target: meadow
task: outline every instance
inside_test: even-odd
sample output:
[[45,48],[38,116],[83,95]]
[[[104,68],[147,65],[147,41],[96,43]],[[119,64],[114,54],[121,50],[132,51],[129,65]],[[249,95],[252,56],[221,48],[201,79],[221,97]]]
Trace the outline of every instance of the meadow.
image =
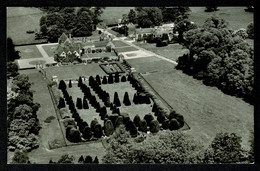
[[39,51],[37,47],[34,45],[29,45],[27,46],[16,46],[15,49],[20,52],[19,54],[21,58],[19,59],[26,59],[37,58],[41,58],[42,56],[42,55]]

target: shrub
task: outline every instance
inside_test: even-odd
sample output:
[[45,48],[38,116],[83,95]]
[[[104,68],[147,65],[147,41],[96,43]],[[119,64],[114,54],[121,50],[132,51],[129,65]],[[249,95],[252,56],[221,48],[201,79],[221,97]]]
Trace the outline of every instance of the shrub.
[[60,97],[59,103],[58,106],[59,110],[60,109],[65,107],[65,103],[64,98]]
[[78,109],[82,109],[82,99],[81,98],[77,98],[76,106]]
[[28,155],[26,151],[22,151],[16,150],[12,159],[12,163],[15,164],[27,163],[29,160],[29,159]]
[[133,99],[134,104],[139,104],[139,101],[137,93],[135,93]]
[[136,115],[133,120],[133,121],[137,128],[138,127],[140,126],[140,122],[141,120],[139,116],[140,115]]
[[101,125],[97,123],[98,124],[95,124],[93,132],[94,133],[94,137],[97,138],[101,138],[103,134]]
[[115,127],[119,127],[118,126],[123,124],[123,118],[124,117],[120,116],[116,119],[115,123]]
[[254,25],[255,24],[251,23],[247,26],[247,30],[246,31],[248,35],[248,38],[253,39],[254,39]]
[[130,106],[131,105],[131,101],[130,103],[128,92],[125,92],[123,100],[123,102],[126,106]]
[[126,82],[126,78],[124,74],[121,78],[121,82]]
[[148,129],[147,128],[147,124],[146,120],[143,119],[142,121],[141,119],[138,130],[142,132],[145,132],[146,133]]
[[103,106],[100,110],[100,114],[101,120],[104,120],[105,116],[106,114],[107,116],[107,110],[105,106]]
[[166,130],[169,128],[169,120],[164,120],[162,123],[162,127],[165,131]]
[[69,84],[69,88],[73,87],[72,86],[72,83],[70,79]]
[[103,75],[102,84],[107,84],[107,78],[108,77],[104,76]]
[[112,114],[108,116],[109,120],[111,120],[112,124],[113,122],[113,124],[115,128],[115,123],[117,119],[119,116],[118,114]]
[[152,120],[150,123],[150,132],[155,133],[159,132],[160,128],[159,123],[157,120]]
[[64,80],[60,80],[58,88],[61,90],[65,90],[66,88],[66,82],[65,84]]
[[131,136],[136,137],[137,135],[137,129],[133,122],[133,121],[130,120],[130,122],[129,120],[125,126],[126,126],[126,131],[129,131]]
[[93,134],[91,128],[88,126],[86,126],[83,130],[82,134],[84,139],[90,140]]
[[96,80],[99,85],[101,85],[101,80],[99,75],[96,75]]
[[108,78],[108,82],[109,84],[113,84],[114,81],[113,78],[112,74],[109,74]]
[[98,165],[99,161],[98,158],[96,157],[98,156],[96,156],[93,162],[93,163],[97,163]]
[[49,116],[49,118],[48,116],[44,122],[47,123],[52,123],[50,122],[56,118],[53,116]]
[[88,123],[84,121],[81,123],[80,122],[79,128],[80,132],[83,132],[84,128],[89,125],[88,124]]
[[78,82],[78,87],[81,87],[82,85],[82,79],[80,75]]
[[154,121],[154,118],[150,112],[148,115],[147,113],[144,117],[144,120],[146,120],[148,126],[150,126],[150,123],[153,119]]
[[69,132],[69,135],[68,140],[72,142],[80,142],[81,140],[81,136],[79,130],[78,130],[75,128],[71,128]]
[[170,131],[174,130],[178,130],[179,128],[179,124],[177,120],[175,119],[171,119],[169,123],[169,130],[172,130]]
[[154,103],[152,108],[152,112],[155,112],[157,107],[156,104],[157,103]]
[[116,91],[114,94],[114,99],[113,103],[118,107],[121,106],[121,103],[118,97],[118,93]]
[[96,118],[95,117],[93,121],[92,119],[90,126],[91,126],[91,130],[94,131],[94,127],[97,123],[98,125],[98,122]]
[[164,114],[165,113],[161,112],[157,114],[157,119],[159,122],[160,123],[161,123],[166,119]]
[[84,98],[83,101],[83,108],[85,109],[89,109],[89,108],[88,104],[87,99]]
[[84,163],[92,163],[92,157],[88,155],[87,155],[84,161]]
[[114,81],[115,83],[119,83],[120,81],[119,74],[117,72],[115,75],[115,80]]
[[63,163],[68,164],[69,163],[73,163],[74,159],[74,156],[73,155],[69,156],[68,154],[64,154],[66,155],[62,155],[60,159],[59,158],[58,163]]
[[110,121],[112,120],[107,120],[104,125],[104,132],[106,136],[112,135],[114,131],[114,127],[112,122]]
[[84,157],[81,155],[78,161],[78,163],[84,163]]
[[130,121],[130,118],[128,113],[122,113],[120,114],[123,118],[123,123],[126,124],[127,124],[128,121]]

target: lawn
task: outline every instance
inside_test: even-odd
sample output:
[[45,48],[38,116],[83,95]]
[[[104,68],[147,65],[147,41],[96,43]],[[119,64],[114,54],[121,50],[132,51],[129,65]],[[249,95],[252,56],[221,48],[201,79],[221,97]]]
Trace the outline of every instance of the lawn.
[[89,53],[85,54],[87,58],[102,57],[100,58],[105,57],[116,56],[114,52],[104,52],[106,53],[103,52],[101,53]]
[[41,53],[39,52],[38,48],[34,45],[30,45],[26,46],[16,46],[15,49],[21,52],[18,54],[22,57],[19,59],[25,59],[38,58],[43,57]]
[[27,34],[26,31],[31,30],[35,31],[40,29],[39,25],[39,21],[42,16],[43,16],[43,12],[36,8],[22,7],[8,7],[7,12],[7,37],[11,37],[16,45],[18,44],[37,43],[42,42],[42,40],[35,40],[35,34]]
[[244,28],[246,29],[248,24],[252,22],[253,22],[253,17],[254,13],[249,12],[245,12],[244,9],[247,7],[218,7],[219,10],[215,12],[204,12],[205,8],[206,7],[190,7],[191,11],[189,17],[189,19],[199,25],[202,25],[205,21],[205,20],[211,16],[215,15],[220,17],[226,20],[229,24],[229,28],[236,30],[240,28]]
[[129,46],[129,45],[119,40],[115,40],[114,42],[113,40],[113,44],[116,46],[114,47],[120,47]]
[[115,48],[115,49],[117,53],[126,52],[133,51],[137,51],[139,50],[131,46],[127,46],[129,47],[121,47],[123,48],[119,47]]
[[44,50],[48,55],[49,57],[53,57],[54,56],[54,52],[56,49],[58,45],[46,45],[42,46]]
[[47,77],[51,79],[54,75],[58,77],[59,80],[66,79],[76,79],[80,77],[78,76],[85,76],[89,77],[91,75],[96,75],[98,74],[102,76],[107,74],[99,67],[99,64],[93,63],[92,64],[82,65],[71,65],[59,67],[55,67],[47,68],[45,70],[47,74]]
[[110,19],[114,18],[117,19],[121,19],[123,14],[128,14],[130,10],[130,9],[134,9],[134,7],[106,7],[103,13],[102,13],[100,18],[103,19]]
[[174,65],[166,61],[151,57],[149,60],[143,59],[132,59],[127,61],[139,72],[155,71],[157,72],[151,72],[143,75],[144,77],[163,98],[178,112],[184,116],[186,122],[192,128],[187,133],[193,136],[205,146],[209,145],[210,141],[215,137],[216,133],[223,131],[224,132],[234,132],[241,136],[243,141],[242,143],[244,147],[248,148],[249,144],[248,142],[250,134],[254,127],[254,107],[245,102],[241,99],[227,95],[222,92],[215,87],[205,86],[202,82],[191,77],[174,68]]
[[159,55],[163,56],[167,58],[175,61],[181,56],[186,53],[188,53],[188,49],[185,48],[181,45],[177,43],[173,44],[169,44],[168,46],[160,47],[156,47],[156,44],[144,43],[139,43],[135,42],[134,44],[145,49],[153,52]]

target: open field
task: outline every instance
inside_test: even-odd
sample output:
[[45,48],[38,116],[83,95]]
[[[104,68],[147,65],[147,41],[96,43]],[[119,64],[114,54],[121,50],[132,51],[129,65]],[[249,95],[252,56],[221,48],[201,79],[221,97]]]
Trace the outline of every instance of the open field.
[[134,44],[140,47],[153,52],[157,54],[165,57],[172,60],[176,61],[179,57],[188,52],[188,49],[185,48],[181,45],[177,43],[173,44],[169,44],[168,46],[160,47],[156,47],[156,44],[144,43],[139,43],[135,42]]
[[114,7],[106,7],[103,13],[102,13],[100,18],[103,19],[111,19],[113,18],[118,19],[122,18],[123,13],[124,14],[128,14],[130,10],[130,9],[134,9],[134,7],[122,7],[124,8],[120,7],[122,8]]
[[207,18],[214,15],[218,16],[224,19],[229,23],[229,27],[232,29],[236,30],[240,28],[244,28],[246,29],[248,24],[252,22],[253,22],[253,17],[254,13],[249,12],[245,12],[244,9],[247,7],[218,7],[219,10],[215,12],[204,12],[205,8],[206,7],[190,7],[191,11],[189,17],[189,19],[199,25],[203,25],[203,24]]
[[54,56],[54,52],[58,45],[43,45],[42,47],[46,53],[47,53],[49,57],[53,57]]
[[22,57],[19,59],[27,59],[34,58],[38,58],[42,57],[42,55],[39,51],[37,47],[34,45],[31,45],[27,46],[17,46],[14,48],[18,51],[20,51],[19,55]]
[[129,45],[119,40],[115,40],[114,42],[113,40],[113,44],[116,46],[114,47],[120,47],[129,46]]
[[80,77],[78,76],[85,76],[89,77],[91,75],[97,75],[99,74],[101,76],[106,74],[99,66],[99,64],[93,63],[92,64],[82,65],[76,65],[78,66],[72,65],[65,66],[59,67],[55,67],[47,68],[45,69],[48,78],[52,78],[53,75],[57,76],[59,80],[64,79],[71,79],[75,78],[76,79]]
[[129,46],[127,47],[119,47],[115,48],[115,49],[117,53],[126,52],[132,51],[136,51],[139,50],[134,47]]
[[159,59],[150,57],[148,61],[147,58],[133,59],[127,61],[139,72],[155,71],[143,75],[145,78],[162,97],[178,112],[184,116],[186,122],[192,129],[186,132],[192,135],[206,147],[210,143],[218,132],[234,132],[241,136],[243,141],[242,143],[244,147],[248,148],[250,143],[248,143],[250,132],[254,127],[254,107],[245,102],[241,99],[231,96],[225,94],[216,88],[214,87],[205,86],[202,82],[191,77],[174,68],[174,65]]
[[40,28],[39,25],[39,21],[41,17],[42,15],[43,17],[43,12],[36,8],[22,7],[8,7],[7,12],[7,37],[11,37],[13,39],[14,43],[14,44],[18,44],[37,43],[42,42],[42,40],[35,40],[35,36],[33,32],[33,34],[27,34],[26,31],[31,30],[35,31],[37,28],[38,32]]

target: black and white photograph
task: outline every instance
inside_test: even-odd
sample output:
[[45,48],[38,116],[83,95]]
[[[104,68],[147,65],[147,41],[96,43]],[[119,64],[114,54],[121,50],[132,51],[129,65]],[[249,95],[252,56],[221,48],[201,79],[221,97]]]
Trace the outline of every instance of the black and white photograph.
[[44,6],[40,7],[16,6],[6,6],[6,49],[7,133],[7,164],[46,164],[50,165],[67,164],[99,165],[104,164],[255,164],[254,107],[255,100],[254,51],[254,6],[123,6]]

